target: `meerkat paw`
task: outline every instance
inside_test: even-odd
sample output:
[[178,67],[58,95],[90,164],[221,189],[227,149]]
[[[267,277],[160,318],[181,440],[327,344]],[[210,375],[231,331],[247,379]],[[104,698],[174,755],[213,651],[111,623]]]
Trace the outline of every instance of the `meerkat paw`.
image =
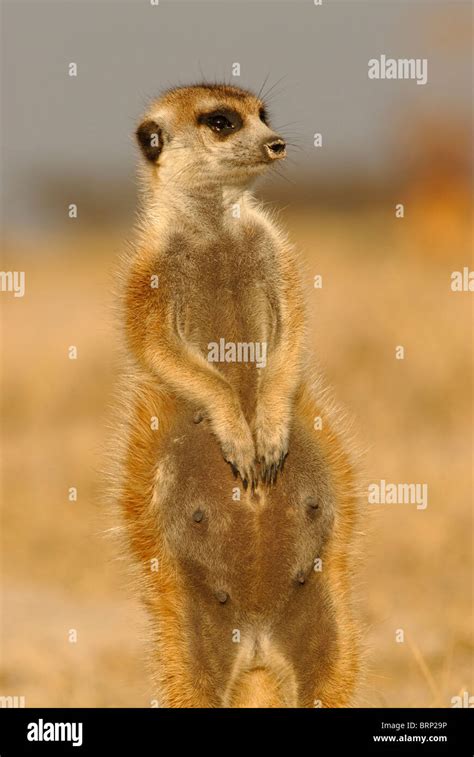
[[275,483],[279,472],[283,470],[284,463],[288,453],[288,446],[289,432],[287,424],[281,422],[277,423],[273,422],[268,418],[263,422],[257,423],[255,429],[257,452],[257,458],[260,464],[260,469],[259,476],[263,483],[270,485]]
[[240,475],[245,490],[250,485],[255,488],[257,480],[255,457],[255,447],[250,429],[244,418],[238,429],[232,428],[232,435],[225,439],[220,433],[220,440],[222,451],[224,458],[231,468],[235,478]]

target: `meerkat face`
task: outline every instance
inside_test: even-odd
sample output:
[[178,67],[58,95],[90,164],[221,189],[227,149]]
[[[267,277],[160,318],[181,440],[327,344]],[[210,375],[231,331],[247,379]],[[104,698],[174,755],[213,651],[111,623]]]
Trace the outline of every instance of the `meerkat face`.
[[286,145],[283,139],[271,129],[264,103],[254,95],[237,87],[222,85],[201,85],[171,90],[153,104],[148,114],[138,128],[136,133],[139,144],[148,165],[157,170],[157,177],[194,187],[205,184],[244,184],[265,171],[268,167],[286,156]]

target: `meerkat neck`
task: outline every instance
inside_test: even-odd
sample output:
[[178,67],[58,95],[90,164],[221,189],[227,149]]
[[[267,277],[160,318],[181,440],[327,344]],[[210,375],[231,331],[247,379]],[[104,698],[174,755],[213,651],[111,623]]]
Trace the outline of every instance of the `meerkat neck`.
[[182,228],[184,226],[192,230],[221,229],[244,215],[249,209],[252,195],[248,187],[236,186],[228,186],[205,185],[187,187],[177,186],[157,187],[157,191],[153,191],[147,194],[144,199],[144,213],[147,221],[158,228],[162,228],[164,224],[170,226],[177,224]]

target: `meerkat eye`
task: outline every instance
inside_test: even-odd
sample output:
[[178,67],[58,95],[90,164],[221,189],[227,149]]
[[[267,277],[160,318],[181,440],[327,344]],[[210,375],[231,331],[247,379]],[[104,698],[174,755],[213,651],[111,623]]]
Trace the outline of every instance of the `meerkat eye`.
[[214,111],[216,112],[201,115],[198,120],[200,124],[204,124],[214,132],[225,136],[241,128],[242,124],[242,120],[237,112],[230,111]]
[[232,129],[235,127],[228,118],[221,114],[216,114],[218,115],[209,116],[207,120],[207,125],[215,131],[222,132],[223,130]]
[[268,115],[266,110],[264,109],[266,108],[261,108],[259,112],[259,117],[262,122],[267,125],[268,125]]

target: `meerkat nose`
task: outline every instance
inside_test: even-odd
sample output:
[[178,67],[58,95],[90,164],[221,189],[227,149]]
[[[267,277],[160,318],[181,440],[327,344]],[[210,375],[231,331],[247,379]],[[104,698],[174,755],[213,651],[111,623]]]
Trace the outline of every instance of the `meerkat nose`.
[[272,160],[285,158],[286,154],[286,144],[283,139],[279,138],[274,138],[264,144],[263,147],[265,155]]

